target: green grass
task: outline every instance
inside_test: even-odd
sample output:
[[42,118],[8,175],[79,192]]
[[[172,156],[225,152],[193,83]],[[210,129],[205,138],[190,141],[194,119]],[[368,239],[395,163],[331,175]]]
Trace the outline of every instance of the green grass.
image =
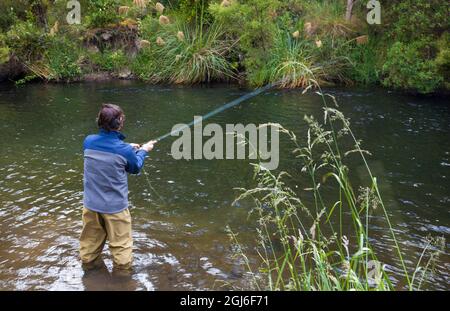
[[325,0],[311,0],[309,1],[304,1],[305,11],[305,15],[303,19],[305,23],[308,22],[312,23],[314,28],[316,28],[316,35],[322,38],[325,36],[334,39],[340,37],[346,37],[350,35],[354,32],[350,23],[346,21],[344,17],[345,13],[345,1]]
[[347,54],[352,66],[348,68],[348,74],[351,79],[361,84],[368,85],[379,83],[383,64],[385,60],[385,53],[383,53],[384,49],[379,48],[383,43],[378,39],[369,38],[368,44],[352,46],[348,46],[348,49],[343,48],[342,52]]
[[[151,42],[150,46],[140,51],[133,65],[133,71],[141,78],[157,83],[161,82],[185,84],[219,81],[234,79],[234,73],[231,65],[227,58],[229,52],[235,42],[225,39],[223,27],[217,23],[205,26],[202,21],[192,24],[182,21],[162,26],[156,25],[154,21],[144,20],[143,38]],[[156,41],[158,37],[164,42],[159,44]]]
[[50,43],[45,55],[45,59],[48,64],[50,74],[46,79],[59,81],[62,80],[69,81],[77,79],[81,74],[81,70],[79,62],[81,55],[79,47],[64,38],[54,38]]
[[101,53],[99,52],[95,53],[91,53],[89,56],[90,61],[95,65],[99,67],[99,69],[111,72],[117,72],[121,69],[127,66],[128,62],[128,58],[122,50],[106,50]]
[[317,84],[324,84],[336,82],[345,83],[348,81],[341,73],[349,64],[348,58],[340,56],[330,47],[330,43],[327,41],[322,42],[322,46],[318,47],[315,41],[311,40],[299,39],[293,38],[291,34],[279,29],[275,41],[274,46],[270,51],[269,59],[260,71],[258,77],[255,81],[257,85],[262,85],[269,82],[277,82],[280,88],[291,88],[306,87]]
[[[334,97],[322,93],[319,86],[317,86],[323,100],[324,122],[322,123],[310,116],[304,116],[309,128],[307,132],[306,143],[302,144],[294,133],[280,126],[279,130],[290,138],[302,173],[309,177],[309,185],[298,185],[303,191],[294,191],[288,184],[287,180],[292,179],[288,172],[275,173],[264,169],[259,165],[255,165],[255,177],[258,183],[257,188],[241,189],[242,193],[236,200],[250,199],[255,203],[252,212],[256,216],[257,248],[260,264],[255,264],[249,261],[249,257],[230,228],[229,233],[236,250],[236,256],[242,258],[248,270],[252,287],[261,290],[377,290],[392,290],[396,289],[382,263],[378,261],[376,250],[371,245],[370,217],[375,210],[383,217],[388,232],[392,239],[392,255],[397,257],[404,282],[409,290],[420,290],[430,268],[441,251],[435,249],[427,261],[424,254],[429,253],[433,245],[445,245],[441,239],[433,240],[425,247],[416,267],[407,267],[392,224],[378,187],[377,179],[372,173],[366,159],[369,152],[362,149],[361,144],[352,131],[349,122],[341,112],[328,104],[327,98],[335,102]],[[348,156],[359,158],[369,177],[368,184],[355,191],[350,176],[350,168],[345,164]],[[352,142],[353,147],[348,149],[343,148],[343,140]],[[326,190],[323,184],[332,185],[332,192]],[[330,194],[336,198],[330,201]]]

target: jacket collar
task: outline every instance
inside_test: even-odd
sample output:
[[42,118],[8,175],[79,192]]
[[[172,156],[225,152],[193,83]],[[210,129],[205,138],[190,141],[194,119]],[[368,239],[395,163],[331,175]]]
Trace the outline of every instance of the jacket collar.
[[99,134],[103,136],[117,137],[118,138],[121,140],[123,140],[127,137],[125,135],[118,131],[107,131],[101,128]]

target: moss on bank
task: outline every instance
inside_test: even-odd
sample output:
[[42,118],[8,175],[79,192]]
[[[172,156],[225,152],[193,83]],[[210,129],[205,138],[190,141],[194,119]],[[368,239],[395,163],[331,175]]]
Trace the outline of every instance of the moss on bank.
[[154,2],[146,0],[79,0],[82,9],[81,24],[70,25],[66,22],[67,0],[4,0],[0,5],[0,77],[22,83],[36,78],[48,81],[75,81],[107,72],[109,76],[123,78],[136,78],[155,83],[197,83],[217,81],[239,81],[254,86],[281,80],[283,88],[305,87],[312,79],[322,84],[380,84],[388,87],[423,93],[429,93],[449,89],[449,73],[450,61],[448,3],[435,0],[429,1],[409,0],[398,3],[382,3],[382,24],[370,26],[366,21],[367,10],[365,1],[357,1],[348,15],[347,1],[271,0],[187,0]]

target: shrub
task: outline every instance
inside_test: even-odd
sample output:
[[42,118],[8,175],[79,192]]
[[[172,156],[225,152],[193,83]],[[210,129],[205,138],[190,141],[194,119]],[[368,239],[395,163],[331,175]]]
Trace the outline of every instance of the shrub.
[[44,53],[48,43],[48,35],[41,29],[34,25],[33,21],[27,20],[25,21],[19,21],[11,27],[11,29],[7,32],[5,40],[7,45],[16,56],[24,63],[28,63],[41,58]]
[[437,44],[438,52],[435,61],[437,68],[439,74],[443,77],[444,81],[444,85],[447,90],[450,89],[450,80],[449,82],[450,76],[450,33],[445,32],[438,41]]
[[102,27],[118,22],[120,18],[118,14],[118,7],[121,1],[117,0],[90,0],[88,6],[88,14],[86,17],[89,26],[94,27]]
[[[231,41],[224,38],[224,31],[220,24],[215,23],[209,26],[201,24],[195,25],[189,25],[185,21],[163,26],[156,26],[154,22],[147,21],[146,24],[157,31],[142,30],[143,33],[147,33],[150,37],[143,37],[151,42],[151,46],[142,50],[133,63],[132,67],[134,72],[141,78],[155,82],[190,83],[196,83],[223,80],[227,80],[234,77],[230,63],[226,59],[228,53],[232,45]],[[159,46],[156,42],[159,36],[162,40],[158,40]],[[181,38],[178,32],[180,32],[184,35]]]
[[195,23],[197,18],[202,15],[206,22],[212,21],[212,17],[207,10],[210,2],[210,0],[178,0],[177,3],[178,7],[176,8],[179,13],[179,17],[185,20],[190,23]]
[[26,11],[29,4],[27,0],[2,0],[0,3],[0,31],[4,32],[6,33],[12,25],[13,25],[17,22],[19,18],[25,19],[26,15]]
[[92,53],[89,57],[93,64],[97,65],[101,70],[116,72],[124,67],[128,64],[128,59],[122,50],[107,50],[102,53]]
[[46,52],[46,60],[48,64],[50,70],[50,74],[49,79],[62,80],[70,81],[75,79],[79,77],[81,73],[81,69],[79,64],[80,52],[78,47],[67,39],[63,38],[54,38],[50,43]]
[[8,46],[6,45],[4,37],[1,33],[0,35],[0,65],[8,61],[9,61],[10,55],[10,50]]
[[385,75],[383,82],[384,86],[407,89],[417,91],[421,93],[429,93],[437,89],[443,81],[443,77],[438,72],[438,67],[431,56],[433,48],[426,40],[421,40],[410,43],[396,42],[389,49],[387,55],[387,59],[383,67],[383,71]]
[[386,10],[386,18],[389,23],[389,28],[388,35],[393,39],[406,42],[410,42],[422,36],[430,36],[439,35],[450,28],[450,21],[448,17],[450,7],[450,3],[447,1],[433,0],[426,1],[418,0],[403,0],[401,1],[393,2],[392,6]]
[[[158,70],[155,54],[149,47],[145,49],[140,51],[131,64],[131,71],[139,78],[143,80],[150,81],[157,74]],[[158,80],[160,79],[155,79]]]
[[259,72],[258,80],[254,78],[253,82],[260,85],[270,82],[280,82],[279,86],[285,88],[307,87],[314,81],[321,84],[329,83],[338,80],[345,81],[345,79],[340,73],[348,63],[347,59],[335,54],[333,48],[329,47],[329,41],[321,42],[320,48],[314,40],[309,40],[294,38],[291,33],[284,32],[279,28],[273,47],[270,52],[267,62]]
[[312,29],[312,35],[316,35],[320,37],[330,37],[334,39],[340,37],[347,37],[356,31],[352,30],[353,26],[351,22],[345,20],[345,5],[344,1],[326,0],[306,0],[304,3],[304,13],[302,16],[303,23],[311,23]]
[[237,54],[241,54],[240,60],[245,68],[248,82],[253,85],[260,85],[266,76],[267,62],[270,56],[270,51],[273,46],[277,33],[277,26],[275,22],[278,15],[277,10],[281,7],[281,2],[277,0],[250,0],[245,2],[230,1],[231,5],[225,7],[217,3],[211,4],[209,10],[216,20],[220,22],[227,31],[227,35],[232,37],[235,40],[239,40]]
[[351,65],[345,74],[352,80],[362,84],[370,85],[379,83],[381,74],[382,67],[385,61],[386,53],[384,52],[386,48],[380,40],[376,38],[369,37],[368,43],[360,45],[349,44],[348,48],[343,48],[341,52],[347,55]]

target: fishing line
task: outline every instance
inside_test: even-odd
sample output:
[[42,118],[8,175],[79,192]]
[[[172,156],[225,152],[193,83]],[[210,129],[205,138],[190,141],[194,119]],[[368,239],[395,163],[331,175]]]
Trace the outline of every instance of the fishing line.
[[151,183],[148,177],[148,173],[146,171],[144,167],[142,169],[148,185],[151,190],[157,195],[162,202],[164,202],[164,201],[162,197],[154,188],[155,187],[152,187]]
[[[225,104],[207,113],[199,118],[195,119],[189,123],[182,126],[155,139],[158,142],[176,134],[183,130],[192,126],[199,122],[207,119],[219,113],[237,105],[247,100],[260,94],[265,91],[270,89],[280,82],[276,82],[274,83],[270,83],[263,87],[257,89]],[[159,198],[163,203],[164,201],[160,194],[153,188],[148,177],[148,175],[144,168],[143,169],[144,174],[149,187]]]
[[257,89],[238,98],[219,107],[207,113],[199,118],[194,119],[193,121],[178,128],[155,139],[158,142],[176,134],[183,130],[192,126],[199,122],[207,119],[221,112],[237,105],[244,101],[256,96],[265,91],[275,86],[278,82],[270,83],[263,87]]

